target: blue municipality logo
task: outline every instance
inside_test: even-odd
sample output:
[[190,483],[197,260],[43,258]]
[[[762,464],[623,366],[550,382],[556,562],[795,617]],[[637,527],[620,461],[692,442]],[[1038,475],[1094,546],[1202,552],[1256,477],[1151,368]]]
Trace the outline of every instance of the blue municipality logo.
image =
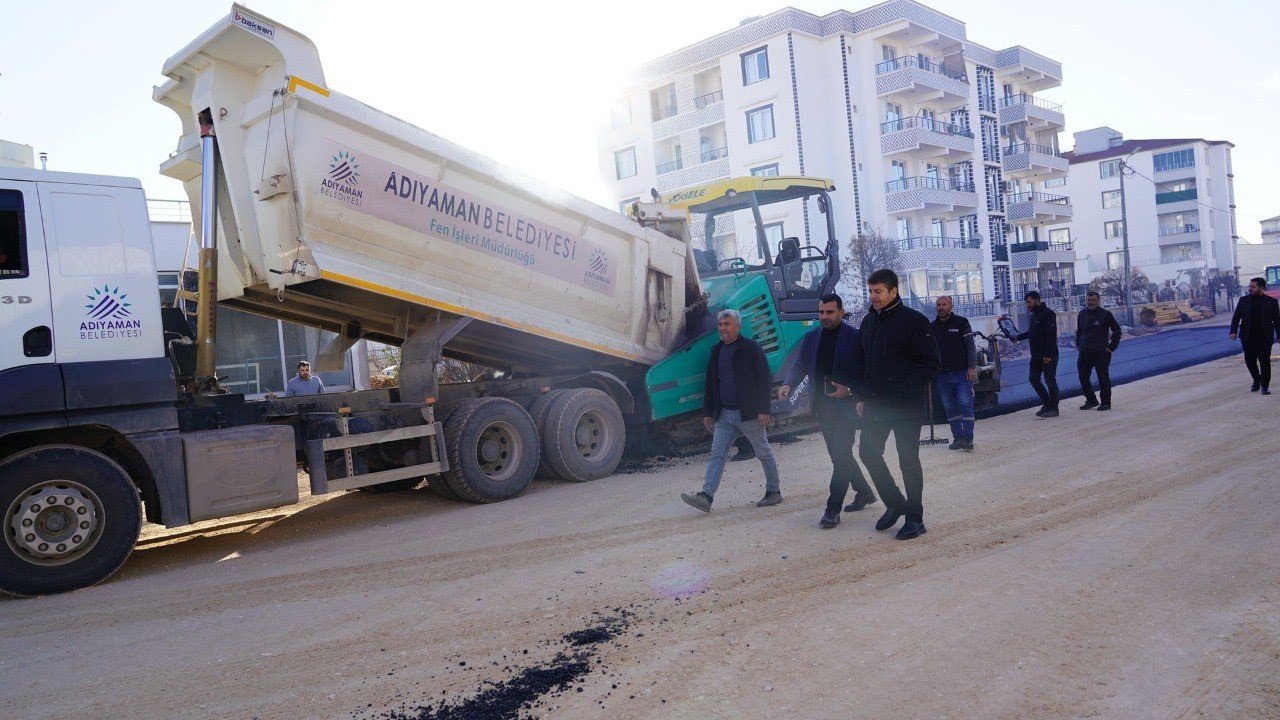
[[95,320],[116,319],[123,319],[131,316],[131,303],[126,302],[127,294],[120,294],[118,286],[114,289],[105,284],[102,289],[94,288],[94,293],[87,296],[89,303],[84,306],[87,310],[87,317]]
[[355,156],[345,151],[340,151],[333,159],[330,166],[329,178],[336,182],[342,182],[350,186],[358,185],[359,174]]
[[608,266],[607,256],[603,250],[595,249],[589,257],[589,270],[594,273],[598,273],[602,275],[607,273]]

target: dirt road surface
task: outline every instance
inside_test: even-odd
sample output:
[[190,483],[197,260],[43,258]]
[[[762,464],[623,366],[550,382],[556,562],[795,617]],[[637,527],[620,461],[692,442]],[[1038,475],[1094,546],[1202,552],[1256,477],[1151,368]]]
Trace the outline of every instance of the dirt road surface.
[[548,718],[1279,718],[1280,699],[1280,400],[1249,393],[1242,362],[1231,358],[1122,386],[1111,413],[1079,412],[1071,402],[1058,420],[1038,420],[1027,411],[979,423],[975,454],[925,447],[927,536],[904,543],[871,528],[883,505],[850,515],[834,530],[817,529],[830,466],[817,436],[778,446],[786,501],[776,508],[754,508],[763,486],[757,462],[731,463],[713,514],[702,516],[680,502],[677,493],[699,487],[705,455],[584,485],[539,482],[524,497],[492,506],[463,506],[422,491],[378,496],[353,493],[237,524],[152,533],[120,574],[98,587],[50,598],[0,601],[0,718],[305,718],[468,717],[414,710],[433,701],[463,702],[485,681],[501,681],[545,664],[566,647],[561,638],[627,606],[633,614],[616,637],[592,646],[584,672],[533,710]]

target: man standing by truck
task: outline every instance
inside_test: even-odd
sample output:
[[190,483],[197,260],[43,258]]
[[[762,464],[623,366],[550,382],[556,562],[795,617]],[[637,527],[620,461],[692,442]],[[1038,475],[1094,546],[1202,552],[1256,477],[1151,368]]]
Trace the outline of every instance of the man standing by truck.
[[1059,355],[1057,343],[1057,332],[1056,313],[1044,304],[1039,293],[1033,290],[1026,293],[1025,299],[1030,319],[1029,330],[1014,337],[1015,341],[1029,340],[1031,356],[1029,366],[1029,382],[1042,401],[1042,408],[1035,414],[1040,417],[1057,417],[1059,413],[1059,390],[1056,377]]
[[937,314],[932,324],[932,332],[940,350],[941,369],[935,380],[954,438],[948,449],[972,451],[975,419],[974,400],[974,384],[977,379],[977,353],[972,328],[967,318],[953,313],[953,299],[945,295],[938,298],[935,303]]
[[1270,395],[1271,362],[1270,358],[1273,341],[1280,340],[1280,303],[1265,294],[1267,284],[1265,278],[1255,277],[1250,280],[1249,294],[1239,300],[1231,321],[1230,336],[1232,340],[1239,338],[1243,349],[1245,362],[1253,381],[1251,390],[1256,393],[1260,388],[1263,395]]
[[325,390],[322,380],[317,376],[311,375],[310,365],[308,361],[303,360],[298,363],[296,375],[288,381],[285,396],[288,397],[324,394]]
[[735,309],[725,309],[718,314],[718,331],[722,341],[712,348],[704,383],[703,425],[713,435],[711,453],[702,490],[696,493],[685,493],[680,496],[686,503],[704,512],[709,512],[723,473],[729,449],[740,434],[748,438],[764,469],[766,481],[766,494],[756,505],[760,507],[775,505],[782,501],[777,464],[767,437],[766,428],[770,419],[772,377],[764,351],[756,341],[741,336],[741,314]]
[[[902,541],[925,533],[922,502],[923,472],[919,457],[920,432],[924,422],[924,407],[929,380],[939,371],[940,362],[930,323],[924,315],[904,305],[898,296],[898,276],[889,269],[880,269],[871,274],[866,281],[871,308],[861,324],[855,355],[859,371],[854,383],[857,413],[865,420],[858,452],[888,510],[875,524],[876,531],[890,530],[905,514],[906,520],[896,537]],[[883,457],[889,434],[894,436],[906,497],[897,487]]]
[[[1121,328],[1114,316],[1109,310],[1101,307],[1099,293],[1090,290],[1086,297],[1086,307],[1079,312],[1075,340],[1078,351],[1077,367],[1080,384],[1086,399],[1080,410],[1096,408],[1100,411],[1111,410],[1111,384],[1109,376],[1109,366],[1112,354],[1117,348],[1121,339]],[[1095,368],[1097,372],[1101,405],[1094,393],[1091,382],[1091,373]]]
[[835,293],[819,298],[818,311],[820,327],[808,332],[801,342],[798,361],[792,368],[784,384],[778,390],[778,398],[785,399],[807,376],[810,380],[810,411],[820,427],[833,468],[830,483],[830,493],[820,527],[834,529],[840,522],[840,514],[845,497],[850,486],[855,490],[854,500],[845,510],[856,511],[875,501],[875,496],[854,459],[853,448],[858,420],[851,389],[857,369],[855,355],[859,331],[844,322],[842,298]]

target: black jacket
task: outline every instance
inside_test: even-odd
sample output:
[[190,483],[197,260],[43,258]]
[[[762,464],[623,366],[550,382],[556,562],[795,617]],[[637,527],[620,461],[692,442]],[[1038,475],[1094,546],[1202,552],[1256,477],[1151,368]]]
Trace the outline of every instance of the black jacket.
[[[733,369],[741,406],[741,416],[744,421],[754,419],[761,413],[768,414],[771,409],[772,374],[765,354],[761,346],[753,340],[740,336],[734,347]],[[707,370],[704,392],[703,416],[718,418],[722,409],[719,391],[719,356],[725,345],[721,341],[712,348]]]
[[1030,313],[1030,326],[1028,330],[1015,337],[1016,341],[1029,340],[1030,353],[1035,357],[1055,357],[1060,353],[1057,344],[1057,330],[1056,313],[1050,308],[1043,304]]
[[[1280,340],[1280,302],[1269,296],[1254,296],[1250,294],[1244,296],[1239,299],[1231,321],[1230,333],[1239,335],[1242,340],[1250,340],[1266,338],[1269,343],[1272,339]],[[1259,333],[1257,328],[1250,328],[1252,302],[1263,302],[1262,317],[1263,330]]]
[[940,369],[939,351],[928,319],[921,313],[903,305],[900,300],[896,300],[881,311],[870,310],[861,323],[856,353],[857,369],[861,376],[852,389],[857,400],[865,403],[864,417],[876,420],[889,420],[915,418],[923,419],[928,382]]
[[1100,307],[1092,310],[1086,307],[1079,312],[1075,340],[1076,347],[1081,352],[1096,352],[1105,349],[1115,351],[1120,343],[1122,330],[1114,316],[1110,311]]
[[942,370],[947,371],[967,370],[976,367],[976,346],[970,322],[964,317],[953,313],[945,322],[936,317],[931,324],[934,337],[939,349]]

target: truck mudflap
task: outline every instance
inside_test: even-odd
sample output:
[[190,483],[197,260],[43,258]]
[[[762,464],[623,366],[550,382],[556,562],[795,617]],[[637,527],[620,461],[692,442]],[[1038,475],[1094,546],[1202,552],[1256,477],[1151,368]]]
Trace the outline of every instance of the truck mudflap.
[[[414,426],[350,434],[347,416],[338,416],[337,421],[341,434],[335,437],[306,440],[304,445],[309,471],[311,491],[314,495],[353,489],[410,478],[437,475],[449,469],[447,456],[442,450],[443,424],[438,422]],[[352,449],[384,443],[430,437],[434,461],[374,472],[358,474]],[[345,473],[344,477],[330,479],[325,452],[341,451]]]

